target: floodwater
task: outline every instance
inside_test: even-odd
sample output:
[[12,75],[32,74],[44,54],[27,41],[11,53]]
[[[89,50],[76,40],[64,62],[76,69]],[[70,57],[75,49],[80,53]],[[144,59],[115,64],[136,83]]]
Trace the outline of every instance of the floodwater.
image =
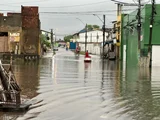
[[150,70],[147,68],[131,68],[121,69],[121,65],[117,62],[113,61],[106,61],[106,59],[103,63],[99,56],[92,56],[92,63],[84,63],[82,55],[76,56],[71,52],[64,49],[59,49],[56,55],[52,57],[46,57],[42,59],[39,63],[30,62],[26,63],[14,63],[13,68],[15,74],[18,82],[22,89],[22,96],[31,99],[31,103],[33,104],[30,108],[26,113],[0,113],[0,120],[160,120],[160,72],[159,74],[160,68],[153,68],[150,76]]

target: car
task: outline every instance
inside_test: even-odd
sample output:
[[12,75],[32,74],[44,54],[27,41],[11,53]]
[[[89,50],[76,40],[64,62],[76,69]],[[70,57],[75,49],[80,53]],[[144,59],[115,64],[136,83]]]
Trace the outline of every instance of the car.
[[58,51],[58,47],[54,47],[53,50],[54,51]]

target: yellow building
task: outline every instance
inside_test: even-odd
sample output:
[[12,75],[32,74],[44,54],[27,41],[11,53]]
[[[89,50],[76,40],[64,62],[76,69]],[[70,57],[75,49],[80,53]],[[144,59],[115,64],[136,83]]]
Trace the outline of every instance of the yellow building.
[[118,21],[114,22],[114,24],[116,35],[117,44],[116,42],[117,49],[116,50],[117,56],[116,54],[117,58],[118,59],[119,59],[120,53],[120,49],[121,35],[121,19],[122,9],[122,5],[121,4],[117,4],[117,20]]

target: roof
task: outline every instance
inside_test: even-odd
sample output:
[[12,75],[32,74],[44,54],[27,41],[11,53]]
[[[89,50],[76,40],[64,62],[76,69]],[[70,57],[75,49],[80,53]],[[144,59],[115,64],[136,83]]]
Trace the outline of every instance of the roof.
[[[78,32],[74,34],[73,35],[73,36],[78,34],[85,33],[86,31],[86,29],[84,28]],[[112,30],[112,28],[105,28],[105,32],[108,32]],[[87,31],[87,32],[96,31],[104,31],[101,29],[97,30],[91,30]]]
[[84,29],[81,30],[77,33],[85,33],[86,31],[85,27]]

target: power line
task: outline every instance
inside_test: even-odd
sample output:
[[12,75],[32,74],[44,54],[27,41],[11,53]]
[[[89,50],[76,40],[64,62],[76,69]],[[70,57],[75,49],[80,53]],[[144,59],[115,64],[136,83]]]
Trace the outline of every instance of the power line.
[[[63,14],[74,14],[75,12],[75,14],[79,13],[83,14],[84,13],[94,13],[107,12],[115,12],[118,10],[108,10],[104,11],[84,11],[70,12],[54,12],[50,11],[44,12],[38,12],[41,13],[51,13],[55,14],[53,13],[58,14],[56,13]],[[135,10],[137,9],[124,9],[121,11],[126,11]],[[16,10],[11,10],[1,9],[0,11],[14,11]],[[19,12],[21,11],[16,11]]]
[[16,2],[10,3],[0,4],[1,5],[5,5],[8,4],[6,5],[13,4],[20,4],[25,3],[29,3],[33,2],[31,3],[40,2],[45,2],[50,0],[36,0],[38,1],[34,1],[22,2]]
[[[100,1],[102,2],[97,2],[85,4],[79,4],[66,6],[55,6],[49,7],[50,6],[43,7],[39,7],[42,8],[62,8],[75,7],[79,7],[91,5],[99,4],[104,3],[109,1]],[[27,3],[31,3],[29,2],[20,2],[18,3],[8,3],[7,2],[7,6],[10,4],[14,4]],[[46,0],[42,1],[41,0],[38,2],[46,2]],[[0,4],[1,5],[6,5],[6,4]],[[18,6],[14,6],[12,7],[16,7]],[[37,2],[39,1],[34,1]],[[32,2],[33,2],[33,1],[32,0]]]
[[131,0],[137,5],[138,5],[135,0]]
[[[93,13],[99,13],[104,12],[102,13],[109,12],[115,12],[118,10],[109,10],[105,11],[91,11],[77,12],[40,12],[38,13],[51,14],[82,14],[89,15],[93,15]],[[137,9],[123,9],[125,10],[121,10],[124,11],[135,10]]]
[[75,7],[81,7],[91,5],[99,4],[104,3],[109,1],[102,1],[100,2],[91,3],[85,4],[81,4],[77,5],[79,4],[76,5],[64,6],[50,7],[40,7],[43,8],[62,8]]

